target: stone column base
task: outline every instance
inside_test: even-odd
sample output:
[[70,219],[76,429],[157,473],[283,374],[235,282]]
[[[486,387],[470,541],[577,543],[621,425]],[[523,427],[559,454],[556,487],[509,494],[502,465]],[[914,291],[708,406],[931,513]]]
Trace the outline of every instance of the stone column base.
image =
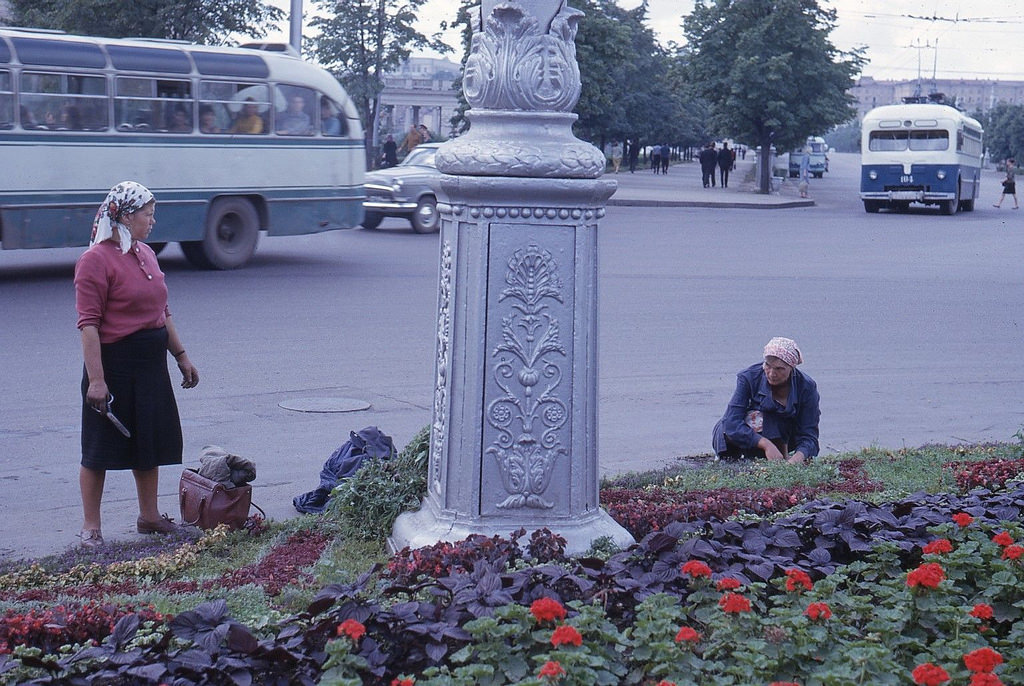
[[520,526],[527,530],[527,537],[535,530],[546,528],[566,539],[566,555],[579,555],[585,553],[596,539],[607,537],[621,550],[635,543],[633,537],[601,508],[577,517],[552,519],[537,518],[536,522],[525,519],[517,525],[513,525],[506,519],[492,524],[483,519],[476,518],[469,520],[441,512],[436,512],[429,497],[417,511],[404,513],[398,517],[388,540],[388,547],[392,555],[405,547],[416,548],[432,545],[440,541],[453,542],[461,541],[472,534],[507,537]]

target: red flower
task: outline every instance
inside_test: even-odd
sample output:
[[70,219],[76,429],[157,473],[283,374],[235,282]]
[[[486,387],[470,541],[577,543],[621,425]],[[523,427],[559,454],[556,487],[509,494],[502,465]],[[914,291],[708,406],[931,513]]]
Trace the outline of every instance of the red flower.
[[414,686],[415,682],[415,678],[406,678],[400,679],[396,678],[391,681],[391,686]]
[[681,565],[681,574],[688,575],[695,579],[702,577],[706,577],[710,579],[712,572],[711,568],[704,562],[695,560],[691,560]]
[[549,661],[544,664],[539,673],[540,678],[544,678],[557,679],[566,673],[563,667],[556,661]]
[[786,584],[786,590],[791,592],[795,591],[799,593],[803,590],[812,590],[813,586],[809,575],[803,571],[797,568],[792,568],[785,571],[787,577]]
[[719,606],[725,613],[739,613],[751,611],[751,603],[745,596],[735,593],[726,593],[719,600]]
[[658,682],[657,686],[678,686],[674,683],[676,682],[672,682],[665,680],[661,680],[663,681]]
[[701,634],[692,628],[690,627],[684,626],[680,628],[675,637],[675,642],[679,643],[686,642],[698,642],[701,638]]
[[912,588],[920,586],[927,588],[935,588],[945,579],[944,570],[938,563],[925,563],[908,573],[906,581],[906,585]]
[[1003,682],[995,675],[990,673],[974,673],[969,683],[969,686],[1003,686]]
[[929,663],[925,663],[916,667],[912,672],[912,676],[914,683],[922,686],[941,686],[941,684],[950,680],[949,674],[942,667]]
[[551,642],[554,648],[564,644],[569,644],[579,646],[582,644],[582,635],[574,627],[567,625],[561,625],[552,633]]
[[809,604],[804,614],[813,621],[830,619],[832,615],[831,610],[827,603],[821,602],[815,602]]
[[1004,531],[997,534],[992,537],[992,542],[1004,547],[1009,546],[1014,544],[1014,539],[1006,532]]
[[962,528],[964,528],[968,526],[974,522],[974,518],[968,514],[963,512],[961,512],[953,515],[952,519],[956,524]]
[[366,629],[364,625],[356,620],[350,618],[345,620],[337,627],[337,636],[348,636],[354,642],[358,642],[362,636],[366,633]]
[[995,667],[1002,663],[1003,659],[999,653],[987,647],[985,647],[964,655],[964,662],[966,667],[972,672],[989,673],[993,671]]
[[565,619],[567,612],[564,606],[556,600],[547,597],[543,597],[536,600],[531,604],[530,611],[538,622],[561,620]]
[[768,686],[801,686],[796,682],[784,682],[778,681],[780,682],[773,682]]
[[940,538],[930,542],[924,546],[923,551],[926,554],[939,554],[952,552],[953,548],[952,545],[948,539]]
[[726,591],[735,590],[741,587],[742,583],[737,579],[730,577],[725,577],[717,581],[716,588],[719,591]]
[[988,604],[980,603],[975,605],[969,613],[970,616],[980,619],[992,619],[994,616],[993,608]]
[[1002,558],[1005,559],[1016,560],[1021,558],[1024,553],[1024,547],[1017,545],[1010,545],[1004,548]]

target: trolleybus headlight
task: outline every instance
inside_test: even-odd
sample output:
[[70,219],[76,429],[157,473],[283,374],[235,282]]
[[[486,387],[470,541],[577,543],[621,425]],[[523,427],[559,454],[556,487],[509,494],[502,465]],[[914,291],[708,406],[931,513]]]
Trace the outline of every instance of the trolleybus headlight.
[[937,173],[937,179],[942,180],[946,178],[946,172],[943,170],[939,170]]
[[868,175],[871,180],[876,180],[878,176],[877,172],[873,170],[871,170]]

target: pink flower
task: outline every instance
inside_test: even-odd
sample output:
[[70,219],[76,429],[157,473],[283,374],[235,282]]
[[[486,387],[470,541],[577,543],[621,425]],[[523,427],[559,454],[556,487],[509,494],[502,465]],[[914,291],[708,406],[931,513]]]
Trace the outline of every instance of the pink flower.
[[582,635],[574,627],[567,625],[561,625],[552,633],[551,642],[554,647],[566,644],[570,645],[579,646],[582,644]]
[[702,577],[710,578],[712,574],[712,570],[706,563],[696,560],[691,560],[681,565],[681,574],[688,575],[695,579]]
[[832,614],[831,610],[827,603],[821,602],[815,602],[809,604],[804,614],[813,621],[824,620],[831,618]]
[[924,546],[923,551],[926,554],[939,554],[952,552],[953,548],[949,540],[944,538],[940,538],[930,542]]
[[686,642],[698,642],[701,638],[701,634],[692,628],[690,627],[684,626],[680,628],[675,637],[675,642],[679,643]]
[[543,597],[536,600],[531,604],[530,611],[537,621],[542,623],[549,621],[561,620],[565,619],[567,612],[564,606],[556,600],[547,597]]

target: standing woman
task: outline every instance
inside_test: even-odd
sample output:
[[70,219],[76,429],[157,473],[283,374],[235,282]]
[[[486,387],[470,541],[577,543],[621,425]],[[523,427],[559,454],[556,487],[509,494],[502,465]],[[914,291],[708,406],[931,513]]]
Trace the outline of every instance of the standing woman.
[[802,354],[793,339],[774,337],[764,348],[763,361],[739,372],[735,391],[722,418],[713,428],[713,447],[718,457],[729,459],[762,457],[775,461],[785,460],[796,464],[817,456],[819,451],[819,395],[813,379],[795,368],[803,362]]
[[1005,172],[1006,176],[1002,182],[1002,192],[998,202],[992,206],[999,208],[1006,195],[1012,195],[1014,202],[1014,209],[1019,209],[1019,206],[1016,194],[1015,185],[1015,158],[1007,158],[1005,165]]
[[176,525],[158,510],[158,466],[182,463],[182,437],[177,407],[167,367],[167,352],[171,352],[181,373],[183,389],[197,386],[199,373],[189,359],[173,323],[167,304],[167,289],[154,252],[145,242],[155,223],[155,198],[143,185],[128,180],[113,187],[96,214],[89,248],[77,261],[74,281],[84,360],[82,427],[82,456],[80,479],[84,517],[81,536],[84,547],[102,546],[100,507],[107,470],[133,470],[139,506],[138,533],[164,533],[176,530]]

